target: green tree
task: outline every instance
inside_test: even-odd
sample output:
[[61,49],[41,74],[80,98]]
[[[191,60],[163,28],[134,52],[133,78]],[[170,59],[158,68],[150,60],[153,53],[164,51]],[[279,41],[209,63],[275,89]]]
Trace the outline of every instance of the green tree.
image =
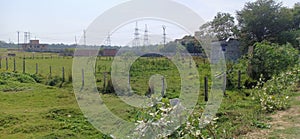
[[292,8],[293,14],[294,28],[297,29],[299,29],[300,27],[300,2],[299,2],[295,4],[293,10]]
[[261,42],[265,40],[272,42],[276,42],[278,35],[279,34],[284,31],[290,30],[292,26],[293,18],[292,14],[287,8],[283,8],[281,3],[277,3],[276,1],[272,0],[258,0],[254,2],[249,2],[245,4],[244,8],[240,11],[237,11],[237,19],[239,22],[239,27],[241,32],[240,37],[246,46],[252,45],[256,42]]
[[237,28],[234,21],[235,18],[230,14],[228,13],[222,13],[220,12],[214,17],[213,21],[208,22],[202,25],[199,32],[200,36],[204,37],[205,36],[209,36],[211,37],[216,36],[219,41],[224,40],[232,36],[236,35],[237,31]]
[[213,30],[216,34],[217,38],[220,40],[224,40],[230,37],[235,35],[236,32],[237,34],[237,27],[235,25],[234,19],[235,19],[231,14],[227,13],[221,13],[219,12],[214,18],[214,19],[211,23]]

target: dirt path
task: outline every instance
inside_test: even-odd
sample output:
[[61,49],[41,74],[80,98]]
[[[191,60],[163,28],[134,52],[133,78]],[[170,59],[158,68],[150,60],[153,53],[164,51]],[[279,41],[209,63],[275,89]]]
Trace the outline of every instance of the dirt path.
[[271,129],[258,130],[247,134],[241,138],[258,139],[264,139],[268,138],[273,139],[300,139],[300,92],[299,90],[297,94],[296,92],[296,96],[292,98],[291,106],[292,107],[285,111],[280,111],[275,114],[269,116],[271,120],[268,124],[272,125],[271,126]]

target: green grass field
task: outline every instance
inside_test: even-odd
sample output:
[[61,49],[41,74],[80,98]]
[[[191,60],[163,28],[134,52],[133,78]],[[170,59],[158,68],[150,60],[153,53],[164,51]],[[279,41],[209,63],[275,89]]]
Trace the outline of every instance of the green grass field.
[[[13,58],[8,58],[9,64],[9,68],[6,72],[6,67],[5,60],[2,59],[0,98],[0,138],[72,138],[108,138],[108,136],[104,135],[93,127],[84,117],[79,108],[72,87],[72,83],[68,81],[61,86],[56,85],[52,86],[46,85],[44,81],[40,83],[36,83],[31,80],[31,76],[18,73],[22,73],[22,56],[26,56],[26,73],[31,74],[35,74],[35,64],[38,63],[39,67],[39,74],[47,80],[49,73],[49,66],[52,66],[52,76],[62,76],[61,69],[65,66],[66,78],[71,75],[72,61],[72,57],[63,57],[55,56],[41,57],[36,54],[35,58],[31,57],[31,53],[18,53],[16,59],[17,73],[12,73],[13,69]],[[216,133],[218,137],[226,137],[230,138],[242,135],[260,126],[266,119],[263,114],[259,113],[259,104],[246,95],[252,90],[227,90],[228,96],[224,98],[217,116],[218,116]],[[133,64],[130,72],[132,89],[138,94],[143,95],[147,92],[149,78],[154,74],[160,74],[167,77],[167,98],[177,98],[180,93],[180,85],[181,83],[179,73],[175,65],[165,58],[140,58]],[[116,95],[104,94],[100,94],[108,108],[117,115],[123,119],[130,120],[132,113],[135,109],[122,102]],[[111,58],[102,57],[97,59],[97,63],[95,69],[98,89],[101,90],[103,85],[103,72],[108,72],[113,59]],[[204,83],[203,78],[210,75],[210,67],[203,59],[195,58],[194,59],[198,66],[198,71],[200,75],[200,82],[202,86]],[[199,93],[199,99],[196,111],[197,110],[201,111],[205,105],[202,87]],[[26,78],[25,82],[22,78]]]

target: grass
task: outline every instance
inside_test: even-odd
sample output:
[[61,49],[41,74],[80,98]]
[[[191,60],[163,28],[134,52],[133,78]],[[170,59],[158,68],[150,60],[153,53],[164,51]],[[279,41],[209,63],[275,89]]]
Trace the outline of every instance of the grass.
[[[44,54],[36,53],[34,59],[31,53],[17,53],[16,61],[17,69],[17,73],[13,73],[16,78],[12,78],[0,80],[0,138],[43,138],[47,139],[60,138],[109,138],[93,127],[81,113],[74,95],[71,82],[64,84],[62,88],[55,86],[49,86],[45,83],[49,75],[49,66],[52,65],[52,76],[57,76],[61,77],[61,68],[65,66],[66,76],[71,75],[72,61],[71,57],[61,57],[55,56],[49,57],[50,54]],[[257,128],[266,128],[264,124],[267,119],[264,114],[260,112],[260,104],[247,95],[252,90],[227,90],[228,96],[224,97],[223,102],[217,114],[218,117],[216,133],[218,138],[230,138],[237,137]],[[133,89],[137,94],[144,95],[148,88],[148,82],[150,77],[155,74],[165,75],[167,78],[166,82],[167,86],[167,98],[179,97],[181,83],[179,73],[175,65],[170,61],[164,58],[139,58],[132,66],[130,73],[131,77],[131,85]],[[127,105],[114,95],[108,94],[100,94],[104,102],[111,111],[123,119],[130,120],[132,112],[134,108]],[[113,59],[108,58],[98,57],[95,69],[98,89],[101,90],[103,86],[103,72],[108,72]],[[25,82],[17,78],[22,71],[22,58],[25,54],[26,60],[26,74],[24,78],[32,78],[29,74],[35,74],[35,64],[39,63],[39,74],[44,78],[40,84],[35,81],[29,82]],[[210,81],[210,68],[207,62],[203,62],[203,59],[195,58],[200,76],[200,81],[201,85],[204,83],[203,78],[208,75]],[[12,73],[13,69],[13,58],[9,58],[9,70],[5,71],[5,63],[2,58],[2,66],[1,73]],[[202,86],[197,108],[202,109],[205,105]]]

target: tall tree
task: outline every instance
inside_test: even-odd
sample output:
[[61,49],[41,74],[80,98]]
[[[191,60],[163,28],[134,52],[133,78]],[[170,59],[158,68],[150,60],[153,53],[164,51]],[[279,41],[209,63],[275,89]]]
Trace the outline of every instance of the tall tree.
[[237,30],[236,25],[235,27],[234,17],[230,15],[232,14],[226,13],[221,13],[219,12],[214,18],[214,19],[211,23],[211,25],[213,29],[216,34],[216,35],[219,40],[224,40],[232,36],[234,36]]
[[245,44],[246,45],[252,45],[256,42],[260,42],[264,40],[275,42],[278,36],[281,32],[286,31],[291,29],[292,19],[292,14],[286,8],[282,8],[282,3],[277,3],[276,1],[272,0],[258,0],[254,2],[249,2],[245,4],[244,8],[240,11],[237,11],[237,19],[239,22],[239,27],[241,32],[240,36]]
[[293,9],[293,13],[294,27],[296,29],[300,29],[300,2],[299,2],[295,4]]
[[219,41],[224,40],[232,36],[234,36],[237,31],[237,28],[234,21],[234,17],[231,14],[227,13],[223,13],[219,12],[214,18],[213,21],[208,22],[201,26],[200,28],[199,35],[203,37],[204,36],[216,37]]

